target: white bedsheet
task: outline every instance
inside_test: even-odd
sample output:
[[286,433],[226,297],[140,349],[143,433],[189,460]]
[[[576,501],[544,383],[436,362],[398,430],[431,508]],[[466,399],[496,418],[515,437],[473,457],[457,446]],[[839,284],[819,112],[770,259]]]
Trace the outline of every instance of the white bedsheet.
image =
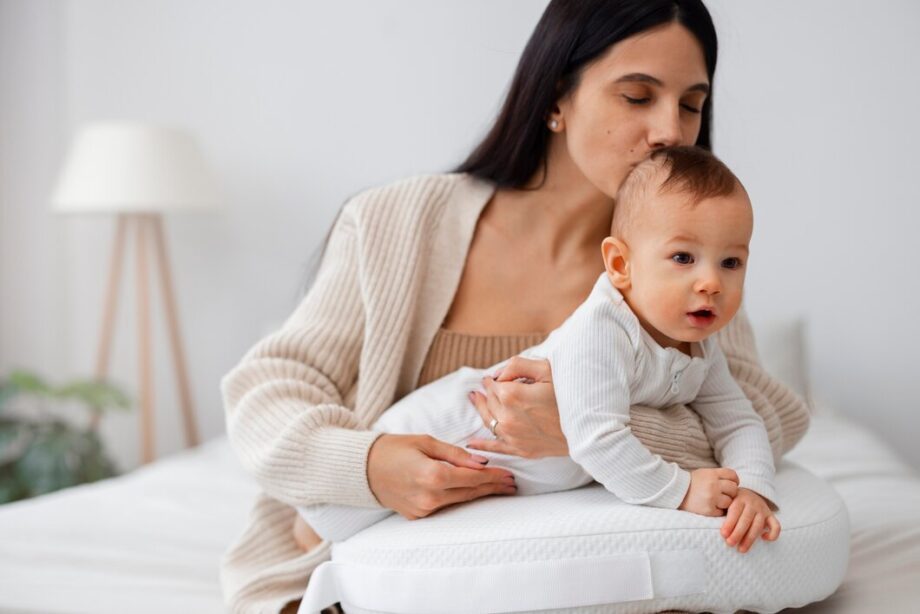
[[218,582],[218,559],[227,545],[242,530],[257,488],[243,471],[223,437],[197,448],[165,459],[121,477],[55,493],[31,500],[0,506],[0,612],[117,612],[158,613],[177,612],[216,613],[225,611]]
[[854,614],[876,612],[906,614],[920,611],[920,480],[917,473],[896,456],[880,439],[866,429],[838,417],[823,415],[814,418],[805,439],[787,457],[808,468],[831,484],[843,498],[849,510],[851,526],[850,565],[843,584],[828,600],[795,611],[810,614]]
[[[196,450],[177,455],[123,477],[0,507],[0,612],[224,612],[216,567],[227,544],[242,531],[256,488],[230,452],[225,439],[215,440]],[[810,614],[862,614],[866,612],[913,613],[920,602],[920,479],[870,432],[842,418],[824,415],[815,417],[808,435],[789,458],[829,481],[847,502],[852,527],[851,562],[844,585],[827,601],[798,610]]]

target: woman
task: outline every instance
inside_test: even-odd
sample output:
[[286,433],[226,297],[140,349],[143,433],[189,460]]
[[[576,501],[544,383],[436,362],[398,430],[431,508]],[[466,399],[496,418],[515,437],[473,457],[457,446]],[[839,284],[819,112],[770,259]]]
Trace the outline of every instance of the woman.
[[[332,232],[314,286],[280,331],[260,341],[222,382],[230,441],[263,490],[247,531],[226,555],[222,572],[225,592],[235,611],[276,611],[295,606],[313,568],[328,557],[329,546],[297,520],[293,506],[327,503],[391,508],[409,518],[424,517],[447,505],[514,490],[506,471],[482,467],[468,451],[419,435],[381,435],[367,429],[397,398],[463,364],[486,367],[540,341],[581,303],[603,268],[598,249],[609,228],[616,189],[632,167],[656,148],[677,144],[710,145],[711,89],[718,47],[710,16],[699,0],[552,0],[523,53],[502,111],[487,137],[455,174],[415,178],[363,193],[345,205]],[[470,443],[470,447],[534,457],[566,454],[547,363],[516,359],[473,400],[485,423],[492,425],[497,440]],[[766,375],[759,366],[746,317],[740,315],[719,336],[733,373],[764,419],[776,456],[789,449],[804,434],[808,419],[804,403]],[[654,452],[689,469],[716,465],[698,417],[684,406],[661,411],[632,408],[632,431]]]

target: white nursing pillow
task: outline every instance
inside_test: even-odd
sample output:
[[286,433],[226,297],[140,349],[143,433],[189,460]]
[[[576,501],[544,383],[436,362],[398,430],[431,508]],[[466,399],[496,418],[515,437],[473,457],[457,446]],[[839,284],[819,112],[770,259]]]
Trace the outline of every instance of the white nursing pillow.
[[746,555],[726,546],[718,531],[723,520],[684,512],[625,504],[597,484],[575,490],[528,497],[490,497],[441,511],[431,517],[410,522],[396,514],[333,547],[332,558],[313,573],[299,612],[316,612],[339,600],[349,614],[410,613],[423,614],[493,612],[657,612],[670,609],[694,611],[731,612],[742,609],[768,613],[820,600],[831,594],[843,580],[849,554],[849,524],[845,505],[833,489],[819,478],[791,462],[782,461],[776,477],[783,531],[778,542],[759,542]]

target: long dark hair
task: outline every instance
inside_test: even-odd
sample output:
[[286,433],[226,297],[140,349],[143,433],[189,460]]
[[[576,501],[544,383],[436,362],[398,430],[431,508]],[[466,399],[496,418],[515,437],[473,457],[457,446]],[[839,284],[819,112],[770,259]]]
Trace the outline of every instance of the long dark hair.
[[[545,120],[556,103],[577,86],[583,68],[619,41],[663,24],[678,22],[688,29],[699,41],[703,49],[710,86],[714,77],[717,57],[717,38],[710,14],[701,0],[551,0],[523,51],[504,103],[493,126],[484,139],[455,171],[468,173],[493,182],[501,187],[522,188],[542,166],[544,177],[549,134]],[[710,93],[702,108],[701,128],[696,145],[709,150],[711,146],[712,97]]]

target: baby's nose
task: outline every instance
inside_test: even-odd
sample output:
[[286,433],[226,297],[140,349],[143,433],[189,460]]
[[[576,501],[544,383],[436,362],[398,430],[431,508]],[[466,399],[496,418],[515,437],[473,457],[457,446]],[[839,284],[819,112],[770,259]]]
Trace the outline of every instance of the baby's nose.
[[697,282],[696,287],[697,291],[703,293],[710,295],[718,294],[721,290],[721,281],[718,275],[711,274],[700,278]]

